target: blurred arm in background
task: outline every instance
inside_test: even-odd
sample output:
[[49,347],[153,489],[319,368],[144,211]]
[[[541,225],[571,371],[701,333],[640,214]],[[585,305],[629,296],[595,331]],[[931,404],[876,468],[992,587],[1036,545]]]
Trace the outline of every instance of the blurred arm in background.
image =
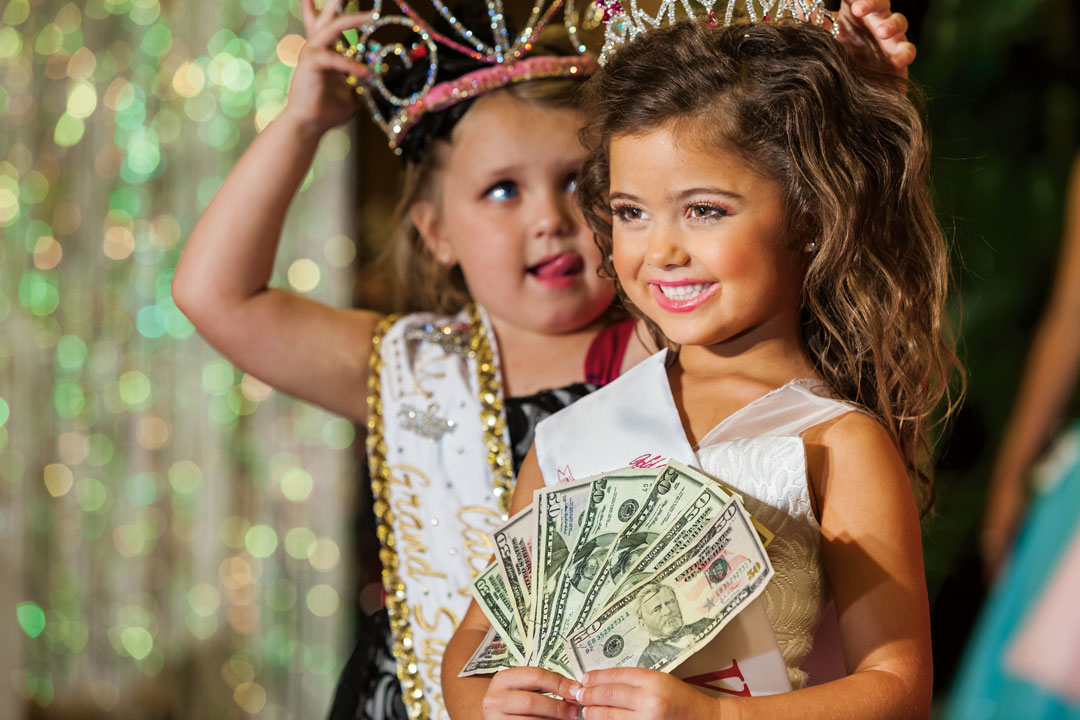
[[1080,370],[1080,154],[1073,165],[1065,200],[1064,235],[1056,279],[1049,302],[1032,345],[1013,411],[1006,428],[1000,451],[994,464],[980,539],[981,550],[988,578],[996,578],[1008,556],[1027,505],[1027,477],[1032,464],[1043,449],[1075,388]]

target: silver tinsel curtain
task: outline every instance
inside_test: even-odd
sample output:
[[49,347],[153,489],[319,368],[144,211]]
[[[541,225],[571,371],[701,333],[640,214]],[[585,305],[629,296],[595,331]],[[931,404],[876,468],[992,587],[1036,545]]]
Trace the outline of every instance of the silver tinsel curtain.
[[[277,393],[228,364],[198,338],[170,298],[171,275],[185,236],[244,147],[281,110],[302,38],[294,0],[89,0],[5,0],[0,12],[0,559],[0,717],[117,718],[313,718],[325,712],[348,640],[343,553],[344,517],[352,487],[354,430],[351,425]],[[337,305],[349,302],[353,255],[348,174],[349,135],[340,130],[330,133],[289,219],[274,282]]]

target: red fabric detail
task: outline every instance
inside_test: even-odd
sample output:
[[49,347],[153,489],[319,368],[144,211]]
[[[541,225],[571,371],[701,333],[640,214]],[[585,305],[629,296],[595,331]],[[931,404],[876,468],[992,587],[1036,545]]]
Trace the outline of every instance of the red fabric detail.
[[604,386],[619,376],[626,350],[636,322],[632,317],[600,330],[590,345],[585,361],[585,382]]
[[[740,697],[750,697],[752,694],[738,665],[737,660],[733,658],[732,665],[722,670],[690,677],[681,678],[686,683],[703,687],[716,691]],[[742,688],[734,689],[722,684],[717,684],[719,680],[738,679],[742,684]]]

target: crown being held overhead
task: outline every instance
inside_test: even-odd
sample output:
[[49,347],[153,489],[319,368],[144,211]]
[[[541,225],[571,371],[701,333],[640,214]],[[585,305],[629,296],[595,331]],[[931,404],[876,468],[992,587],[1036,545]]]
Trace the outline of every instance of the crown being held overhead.
[[[401,139],[425,115],[517,82],[556,77],[585,78],[596,68],[595,60],[585,55],[526,57],[540,33],[565,3],[564,28],[578,54],[586,51],[577,34],[575,0],[534,0],[524,28],[518,34],[510,31],[502,0],[474,0],[485,7],[490,36],[486,39],[473,28],[467,27],[442,0],[431,0],[434,9],[450,30],[440,32],[404,0],[389,0],[401,14],[384,13],[383,0],[374,0],[369,22],[359,28],[355,37],[338,43],[339,52],[366,65],[372,73],[365,81],[350,80],[367,105],[375,122],[388,137],[390,147],[400,154]],[[476,61],[478,68],[452,79],[438,83],[441,53],[448,50]],[[386,83],[388,72],[404,72],[418,77],[411,87],[391,89]],[[395,32],[398,39],[376,39]],[[424,71],[413,74],[414,66]]]
[[[661,0],[656,13],[651,15],[641,8],[637,0],[596,0],[597,5],[603,8],[603,17],[606,29],[599,61],[603,66],[612,52],[650,30],[686,19],[693,20],[702,19],[714,26],[776,21],[788,16],[797,21],[826,27],[835,37],[840,29],[832,13],[826,9],[823,0],[728,0],[722,19],[717,16],[721,0]],[[629,7],[624,7],[623,2],[629,3]]]

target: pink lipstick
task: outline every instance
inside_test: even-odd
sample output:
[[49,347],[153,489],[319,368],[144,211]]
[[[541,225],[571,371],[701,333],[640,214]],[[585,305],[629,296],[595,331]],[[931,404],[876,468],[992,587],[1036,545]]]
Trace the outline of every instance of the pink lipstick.
[[653,296],[660,308],[668,312],[680,313],[691,312],[702,304],[720,288],[720,283],[701,280],[687,280],[675,282],[650,282],[649,286]]

